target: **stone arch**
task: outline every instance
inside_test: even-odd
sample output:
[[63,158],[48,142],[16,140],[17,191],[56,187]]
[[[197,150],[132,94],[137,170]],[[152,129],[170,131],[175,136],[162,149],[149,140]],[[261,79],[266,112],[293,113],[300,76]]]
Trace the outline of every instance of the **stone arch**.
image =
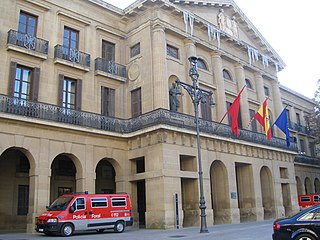
[[305,189],[305,193],[308,194],[313,193],[312,184],[310,178],[306,177],[304,183]]
[[51,169],[50,192],[50,202],[52,202],[55,198],[64,193],[69,192],[77,192],[86,191],[83,188],[83,169],[81,163],[78,158],[74,155],[69,153],[61,153],[56,156],[51,163]]
[[229,188],[228,176],[227,169],[223,162],[219,160],[215,160],[211,165],[210,170],[210,178],[211,192],[211,196],[212,208],[214,212],[214,223],[218,224],[225,223],[231,223],[230,205]]
[[303,195],[305,193],[304,190],[303,185],[301,179],[297,176],[296,175],[296,179],[297,193],[299,195]]
[[320,182],[318,178],[315,178],[314,185],[314,193],[320,193]]
[[274,194],[273,183],[273,179],[271,171],[267,166],[263,166],[260,171],[260,181],[261,187],[262,201],[264,212],[264,219],[271,219],[275,218],[275,205]]
[[116,185],[116,176],[120,171],[120,166],[118,162],[113,159],[108,158],[104,158],[99,161],[96,165],[95,170],[95,193],[115,193],[117,192]]
[[[28,216],[33,214],[34,209],[33,197],[34,193],[34,182],[30,180],[31,173],[34,173],[35,165],[35,160],[31,153],[27,149],[19,147],[9,147],[2,152],[0,156],[0,169],[5,169],[0,176],[0,218],[0,230],[9,229],[14,229],[27,230]],[[10,198],[6,197],[10,195]]]

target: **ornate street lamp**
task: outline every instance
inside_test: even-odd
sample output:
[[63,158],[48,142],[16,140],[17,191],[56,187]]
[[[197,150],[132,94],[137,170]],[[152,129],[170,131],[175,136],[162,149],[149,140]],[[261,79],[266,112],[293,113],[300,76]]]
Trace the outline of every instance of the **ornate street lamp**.
[[200,233],[206,233],[208,232],[205,209],[206,209],[204,194],[203,185],[203,175],[201,157],[200,139],[199,128],[199,106],[200,102],[202,103],[206,103],[209,97],[209,104],[214,105],[212,96],[212,92],[204,89],[199,88],[198,80],[199,76],[197,69],[197,65],[198,57],[192,56],[188,58],[190,64],[189,75],[191,78],[193,83],[192,85],[182,82],[178,78],[176,81],[177,85],[180,85],[187,91],[191,98],[193,103],[195,115],[195,120],[197,136],[198,163],[199,170],[199,174],[200,196],[199,207],[201,212],[200,217],[201,215],[201,224]]

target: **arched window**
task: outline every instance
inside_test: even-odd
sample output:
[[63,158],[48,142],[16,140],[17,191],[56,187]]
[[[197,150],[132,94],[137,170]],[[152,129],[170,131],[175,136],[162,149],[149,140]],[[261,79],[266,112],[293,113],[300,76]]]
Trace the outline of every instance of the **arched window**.
[[247,86],[247,88],[252,89],[253,89],[252,85],[250,80],[246,78],[245,81],[245,82]]
[[224,79],[232,81],[232,79],[231,75],[229,71],[225,69],[223,69],[223,75]]
[[208,69],[205,63],[202,59],[198,59],[197,63],[197,67],[204,70],[208,70]]

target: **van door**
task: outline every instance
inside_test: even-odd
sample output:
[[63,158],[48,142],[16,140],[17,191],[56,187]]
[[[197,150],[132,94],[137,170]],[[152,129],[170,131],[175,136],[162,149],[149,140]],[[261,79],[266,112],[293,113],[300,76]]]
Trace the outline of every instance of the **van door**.
[[[86,199],[83,197],[77,197],[69,209],[69,220],[74,224],[75,228],[74,230],[86,230],[87,228],[89,215],[88,208],[86,203]],[[75,211],[74,212],[70,211],[71,209]]]
[[89,229],[105,229],[111,227],[112,223],[110,221],[110,213],[108,204],[108,200],[106,196],[101,196],[103,197],[94,197],[90,199],[90,206],[89,223],[88,225]]

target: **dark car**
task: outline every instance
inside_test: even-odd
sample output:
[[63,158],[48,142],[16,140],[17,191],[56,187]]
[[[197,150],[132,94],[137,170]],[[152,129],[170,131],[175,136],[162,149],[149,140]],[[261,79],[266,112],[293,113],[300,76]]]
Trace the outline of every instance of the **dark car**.
[[320,240],[320,205],[315,205],[315,206],[305,209],[296,214],[291,217],[279,219],[275,220],[273,224],[273,240]]

